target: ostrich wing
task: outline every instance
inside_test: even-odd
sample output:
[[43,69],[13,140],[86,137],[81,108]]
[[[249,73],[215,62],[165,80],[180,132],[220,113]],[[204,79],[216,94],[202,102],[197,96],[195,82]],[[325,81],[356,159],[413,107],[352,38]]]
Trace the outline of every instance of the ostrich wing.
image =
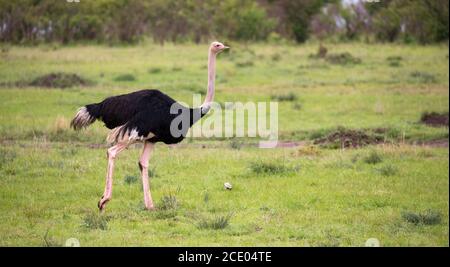
[[159,110],[164,109],[176,101],[158,90],[150,89],[152,90],[143,90],[134,92],[127,94],[110,97],[104,100],[100,103],[93,105],[98,105],[99,111],[97,115],[105,124],[106,128],[112,129],[123,125],[131,120],[140,113],[152,114]]

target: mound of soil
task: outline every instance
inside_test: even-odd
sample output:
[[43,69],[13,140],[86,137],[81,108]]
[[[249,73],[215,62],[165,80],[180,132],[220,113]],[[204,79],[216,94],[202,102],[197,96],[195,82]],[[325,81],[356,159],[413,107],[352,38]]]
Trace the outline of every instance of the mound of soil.
[[29,83],[30,86],[42,87],[51,88],[62,88],[82,86],[86,86],[91,84],[91,82],[81,77],[76,74],[64,73],[51,73],[46,75],[38,77]]
[[426,113],[422,114],[422,116],[420,122],[433,127],[444,127],[442,126],[448,127],[449,123],[449,113],[442,113],[433,112],[429,113]]
[[416,143],[419,145],[434,147],[448,148],[449,146],[449,140],[447,139],[438,139],[436,140],[424,141]]
[[338,128],[337,130],[330,133],[325,137],[316,139],[313,143],[319,145],[331,148],[354,148],[366,146],[372,144],[377,144],[383,142],[383,137],[379,135],[368,134],[368,133],[362,130],[355,130],[342,128]]

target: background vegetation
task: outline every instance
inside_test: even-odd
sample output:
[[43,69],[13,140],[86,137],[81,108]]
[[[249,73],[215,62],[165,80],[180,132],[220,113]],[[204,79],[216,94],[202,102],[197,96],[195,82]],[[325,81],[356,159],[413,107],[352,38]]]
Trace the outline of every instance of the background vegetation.
[[54,42],[67,43],[85,41],[108,43],[135,43],[147,35],[159,43],[170,41],[175,42],[192,41],[197,43],[219,37],[223,40],[269,40],[273,41],[288,40],[304,42],[310,38],[323,39],[396,41],[430,43],[448,40],[449,26],[448,0],[385,0],[381,1],[293,0],[213,0],[209,1],[195,0],[180,1],[174,0],[107,0],[74,2],[43,0],[22,0],[16,1],[0,0],[0,41],[14,43],[27,43]]

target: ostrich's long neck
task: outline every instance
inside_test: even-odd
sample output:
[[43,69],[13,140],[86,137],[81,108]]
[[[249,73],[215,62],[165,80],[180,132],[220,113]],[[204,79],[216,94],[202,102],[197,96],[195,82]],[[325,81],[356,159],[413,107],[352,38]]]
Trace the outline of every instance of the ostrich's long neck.
[[215,76],[216,54],[214,53],[210,50],[209,52],[208,61],[208,81],[207,92],[205,100],[201,107],[205,109],[206,110],[201,113],[205,112],[205,113],[209,110],[210,106],[210,104],[213,100],[214,99],[215,87]]

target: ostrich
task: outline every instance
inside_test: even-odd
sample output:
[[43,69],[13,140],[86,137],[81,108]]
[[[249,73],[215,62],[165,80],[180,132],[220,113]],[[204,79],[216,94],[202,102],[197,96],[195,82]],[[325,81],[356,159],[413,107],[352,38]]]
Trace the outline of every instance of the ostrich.
[[[111,200],[112,192],[114,162],[117,155],[131,144],[138,142],[144,142],[143,150],[138,163],[141,173],[144,195],[144,202],[146,210],[154,210],[154,204],[151,197],[148,174],[148,162],[155,143],[160,142],[167,144],[173,144],[181,142],[184,138],[189,128],[209,111],[214,97],[216,55],[229,47],[219,42],[212,42],[209,48],[208,63],[208,81],[206,98],[201,106],[196,108],[190,108],[183,106],[170,97],[158,90],[142,90],[122,95],[114,96],[104,99],[101,103],[90,104],[80,108],[71,122],[71,126],[76,130],[83,129],[98,120],[103,121],[106,127],[111,129],[106,140],[113,145],[107,151],[107,166],[106,183],[104,193],[98,203],[98,207],[100,211],[104,210],[107,202]],[[174,119],[181,114],[189,114],[188,120],[182,120],[180,124],[189,122],[188,128],[181,125],[182,133],[174,135],[171,129],[171,124]],[[173,110],[178,110],[174,114]]]

